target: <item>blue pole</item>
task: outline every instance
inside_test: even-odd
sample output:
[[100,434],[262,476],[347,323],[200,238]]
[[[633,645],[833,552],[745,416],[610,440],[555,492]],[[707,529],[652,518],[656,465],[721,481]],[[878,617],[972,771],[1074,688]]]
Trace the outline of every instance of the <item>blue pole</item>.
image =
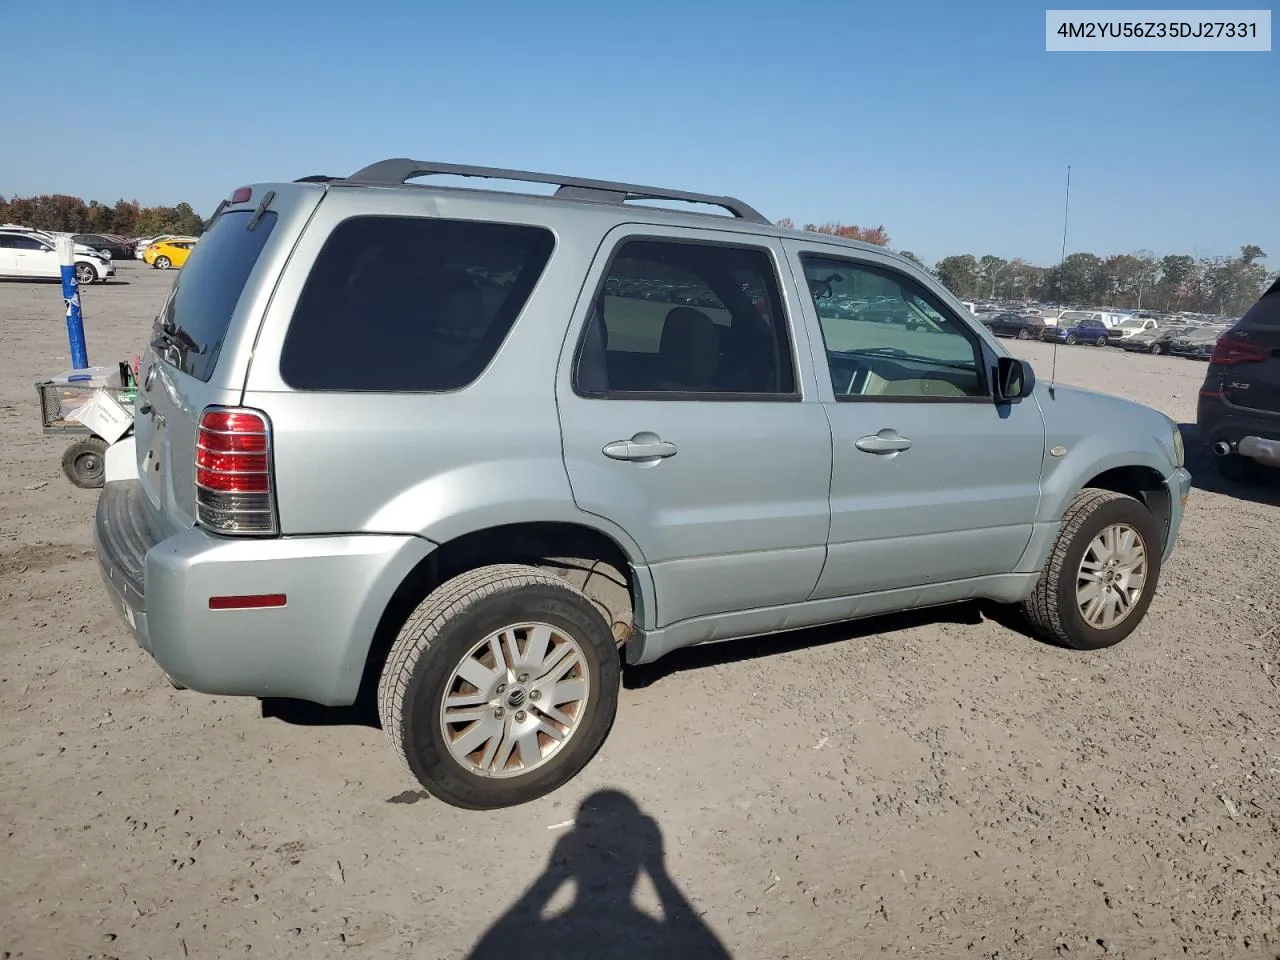
[[[72,365],[74,370],[87,370],[89,366],[74,258],[74,242],[68,237],[58,237],[57,248],[60,263],[61,279]],[[90,379],[89,373],[79,376],[73,376],[69,379],[76,380]]]

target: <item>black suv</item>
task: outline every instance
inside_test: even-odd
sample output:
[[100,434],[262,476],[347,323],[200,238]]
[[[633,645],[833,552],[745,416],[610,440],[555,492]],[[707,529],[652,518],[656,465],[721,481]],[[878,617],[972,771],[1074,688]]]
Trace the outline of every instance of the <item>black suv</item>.
[[1280,466],[1280,280],[1276,281],[1238,322],[1216,342],[1198,399],[1197,424],[1201,438],[1210,444],[1221,473],[1229,479],[1245,482],[1258,482],[1276,475],[1275,467]]

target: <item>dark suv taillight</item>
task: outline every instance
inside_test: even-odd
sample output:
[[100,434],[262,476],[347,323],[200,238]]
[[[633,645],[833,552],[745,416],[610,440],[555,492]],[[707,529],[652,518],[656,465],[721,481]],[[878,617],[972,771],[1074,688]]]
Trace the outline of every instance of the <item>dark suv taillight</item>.
[[1271,353],[1269,349],[1250,342],[1232,333],[1228,333],[1219,338],[1214,347],[1210,359],[1211,365],[1234,365],[1263,362],[1270,358]]
[[242,408],[211,407],[203,410],[198,427],[195,454],[195,474],[197,521],[207,529],[228,534],[259,535],[277,533],[276,505],[273,484],[271,425],[264,413]]

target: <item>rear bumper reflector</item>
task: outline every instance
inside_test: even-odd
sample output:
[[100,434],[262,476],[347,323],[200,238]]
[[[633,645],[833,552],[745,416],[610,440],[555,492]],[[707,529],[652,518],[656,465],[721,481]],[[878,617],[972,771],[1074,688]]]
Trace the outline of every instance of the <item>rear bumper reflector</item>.
[[214,610],[256,609],[282,607],[286,606],[286,594],[261,594],[259,595],[225,596],[209,597],[209,609]]

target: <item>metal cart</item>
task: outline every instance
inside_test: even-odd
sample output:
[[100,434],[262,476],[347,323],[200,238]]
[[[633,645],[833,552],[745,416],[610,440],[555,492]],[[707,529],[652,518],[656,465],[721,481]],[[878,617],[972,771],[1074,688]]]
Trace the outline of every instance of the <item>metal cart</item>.
[[103,486],[105,475],[104,457],[109,442],[72,417],[80,406],[91,399],[96,390],[104,390],[128,411],[132,412],[136,397],[136,375],[129,363],[120,363],[119,385],[105,384],[100,380],[82,382],[59,379],[40,381],[35,384],[41,410],[43,433],[47,435],[71,435],[76,437],[62,455],[62,469],[70,481],[78,487],[89,489]]

